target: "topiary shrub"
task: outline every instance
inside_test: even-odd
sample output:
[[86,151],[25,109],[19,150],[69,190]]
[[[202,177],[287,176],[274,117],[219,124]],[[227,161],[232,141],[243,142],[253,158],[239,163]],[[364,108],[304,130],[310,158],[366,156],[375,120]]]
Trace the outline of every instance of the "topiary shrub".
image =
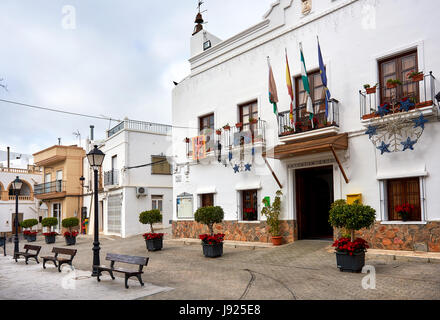
[[278,190],[274,201],[272,205],[268,204],[264,198],[262,203],[266,205],[262,208],[261,214],[267,217],[267,223],[269,227],[269,231],[272,236],[274,237],[278,237],[281,235],[280,228],[280,222],[279,217],[281,213],[281,197],[283,194],[281,190]]
[[55,217],[50,217],[42,219],[42,226],[45,227],[49,227],[50,231],[52,231],[52,227],[58,225],[58,219]]
[[38,220],[36,219],[26,219],[28,220],[23,220],[20,224],[21,227],[26,228],[24,229],[30,228],[30,229],[36,225],[38,225]]
[[154,233],[153,224],[162,222],[162,215],[160,211],[161,210],[155,209],[153,210],[147,211],[140,213],[139,217],[139,221],[143,224],[149,224],[151,229],[151,233]]
[[347,204],[345,200],[336,200],[332,205],[330,210],[329,221],[332,226],[339,228],[343,228],[350,232],[351,236],[351,240],[353,243],[355,235],[355,231],[360,230],[364,228],[368,228],[374,223],[376,216],[376,211],[368,205],[363,205],[356,201],[352,205]]
[[65,228],[69,229],[69,232],[72,233],[72,228],[77,227],[79,224],[79,219],[75,217],[70,217],[72,218],[67,218],[62,220],[62,226]]
[[212,237],[214,235],[214,231],[213,226],[216,223],[220,223],[223,221],[224,217],[224,212],[222,208],[218,206],[214,207],[203,207],[198,209],[195,213],[195,220],[196,222],[204,224],[208,226],[210,233]]

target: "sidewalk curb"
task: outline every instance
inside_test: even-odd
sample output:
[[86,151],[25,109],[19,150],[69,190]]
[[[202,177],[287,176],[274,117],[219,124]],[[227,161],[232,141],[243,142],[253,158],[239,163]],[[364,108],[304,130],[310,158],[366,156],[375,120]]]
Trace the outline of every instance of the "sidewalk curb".
[[[266,243],[245,242],[229,241],[228,240],[224,241],[224,247],[241,248],[247,248],[251,250],[260,249],[264,249],[275,248],[272,244]],[[164,239],[165,244],[166,243],[176,244],[191,245],[201,245],[201,241],[198,239],[181,238],[183,239]]]

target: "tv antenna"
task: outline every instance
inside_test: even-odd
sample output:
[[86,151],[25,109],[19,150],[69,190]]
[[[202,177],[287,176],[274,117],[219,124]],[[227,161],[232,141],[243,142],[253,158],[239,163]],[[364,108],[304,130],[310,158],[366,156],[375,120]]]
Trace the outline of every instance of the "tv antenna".
[[81,147],[81,135],[78,129],[77,130],[76,132],[73,132],[73,135],[77,138],[79,139],[79,145],[77,146]]

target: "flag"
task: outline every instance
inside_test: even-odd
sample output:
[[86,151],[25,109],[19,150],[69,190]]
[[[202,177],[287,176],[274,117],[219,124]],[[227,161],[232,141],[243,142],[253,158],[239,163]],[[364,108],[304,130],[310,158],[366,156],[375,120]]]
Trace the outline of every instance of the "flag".
[[291,98],[290,109],[290,121],[293,126],[293,127],[296,132],[294,117],[293,103],[294,99],[293,88],[292,84],[292,80],[290,70],[287,53],[287,48],[286,51],[286,80],[288,91],[289,94]]
[[273,103],[273,110],[278,120],[278,114],[277,103],[279,102],[278,98],[276,85],[273,74],[271,64],[270,66],[270,61],[268,56],[269,76],[269,100],[272,105]]
[[328,90],[327,86],[327,82],[326,69],[323,60],[320,46],[319,41],[319,37],[318,39],[318,55],[320,72],[322,83],[324,87],[325,93],[325,105],[326,115],[326,119],[328,119],[329,111],[329,101],[331,97],[330,91]]
[[313,104],[310,93],[310,87],[304,58],[302,45],[300,42],[300,46],[301,66],[301,75],[305,92],[306,98],[306,110],[309,114],[310,117],[309,117],[312,124],[312,128],[314,128],[314,124],[313,120],[314,114],[314,109]]

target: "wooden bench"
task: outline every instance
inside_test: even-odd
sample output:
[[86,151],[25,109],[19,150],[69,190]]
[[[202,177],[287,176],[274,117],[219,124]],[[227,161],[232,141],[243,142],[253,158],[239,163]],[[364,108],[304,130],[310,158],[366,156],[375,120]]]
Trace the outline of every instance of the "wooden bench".
[[[25,263],[28,264],[28,260],[31,258],[35,259],[38,264],[39,262],[37,257],[41,249],[41,246],[31,245],[25,244],[27,245],[24,245],[25,252],[14,252],[14,258],[16,262],[19,257],[22,256],[25,258]],[[34,253],[28,252],[30,251],[34,251]]]
[[[93,266],[94,270],[98,271],[97,281],[100,282],[101,271],[105,271],[109,273],[112,279],[115,280],[113,273],[114,272],[124,273],[125,277],[125,286],[127,289],[129,288],[128,283],[128,279],[131,277],[137,277],[141,285],[144,286],[141,276],[143,273],[143,267],[148,265],[149,257],[143,257],[131,256],[115,254],[108,253],[106,256],[106,260],[111,261],[110,267],[104,266]],[[139,267],[137,271],[124,269],[120,268],[115,268],[115,262],[119,262],[128,264],[137,265]]]
[[[62,264],[68,264],[72,267],[72,261],[75,256],[77,252],[77,249],[72,249],[58,248],[54,247],[51,252],[56,254],[53,256],[47,256],[41,257],[43,260],[43,268],[46,269],[45,265],[46,261],[51,261],[54,263],[55,267],[58,267],[58,271],[61,272],[61,268]],[[70,256],[70,258],[57,257],[60,254],[67,256]]]

